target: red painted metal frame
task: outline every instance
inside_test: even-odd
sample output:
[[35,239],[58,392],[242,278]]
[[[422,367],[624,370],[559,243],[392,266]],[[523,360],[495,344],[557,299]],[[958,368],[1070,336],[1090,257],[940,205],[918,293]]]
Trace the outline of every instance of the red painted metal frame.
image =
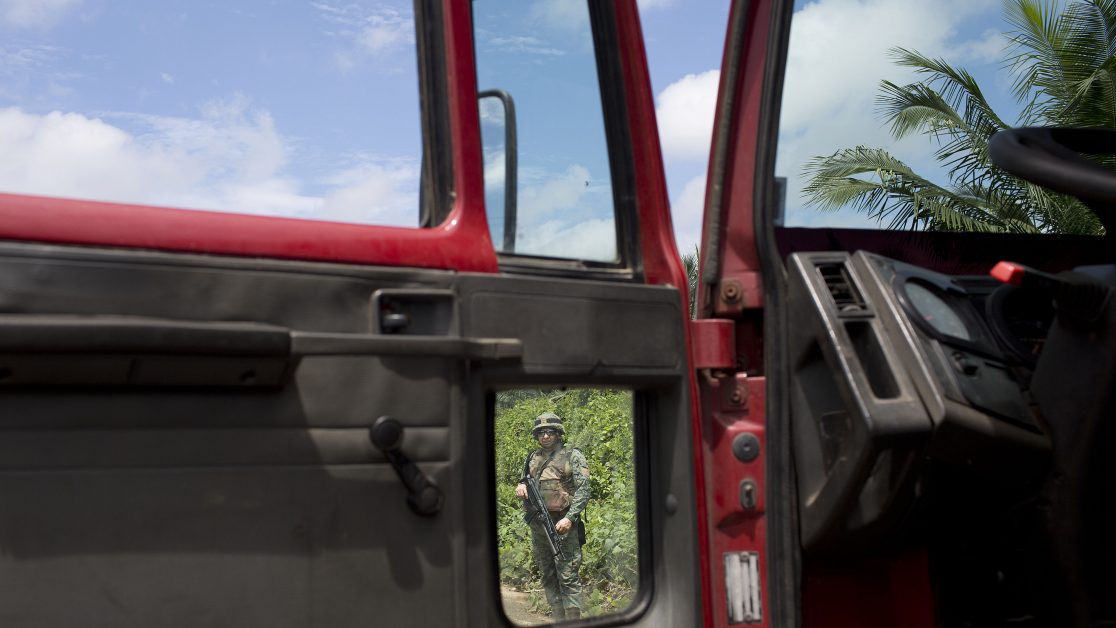
[[730,86],[727,73],[722,73],[719,89],[722,96],[731,90],[735,93],[735,107],[724,120],[719,109],[714,124],[714,137],[721,133],[722,127],[729,126],[730,148],[725,164],[723,181],[715,182],[722,186],[721,229],[719,234],[702,233],[704,242],[712,235],[720,240],[720,258],[721,280],[737,280],[745,289],[744,306],[762,307],[762,276],[755,230],[753,201],[755,196],[757,152],[757,142],[760,132],[766,62],[773,0],[762,0],[754,2],[733,2],[732,12],[748,11],[746,37],[736,84]]
[[[766,556],[766,530],[764,476],[766,462],[765,415],[765,378],[738,373],[733,376],[715,379],[703,388],[704,430],[708,454],[712,498],[710,506],[712,569],[720,577],[712,591],[715,611],[713,626],[728,626],[728,609],[722,555],[732,552],[758,552],[761,559],[761,581],[765,582]],[[743,462],[736,458],[732,446],[734,439],[744,433],[751,433],[759,442],[759,454],[753,461]],[[744,481],[751,481],[757,486],[755,507],[745,508],[741,501],[741,486]],[[762,620],[748,626],[769,626],[768,614],[765,610]],[[770,608],[765,599],[763,609]]]
[[[684,311],[688,313],[688,282],[674,239],[653,98],[636,0],[622,0],[615,3],[621,62],[625,79],[625,97],[635,174],[641,255],[645,280],[649,284],[670,285],[680,289]],[[702,435],[700,394],[694,374],[693,342],[689,325],[684,325],[683,331],[687,349],[692,406],[692,432],[695,445],[694,460],[699,558],[700,562],[703,625],[713,625],[710,572],[705,463]]]
[[371,226],[99,202],[0,194],[0,239],[67,244],[139,248],[181,252],[311,260],[389,266],[405,266],[479,272],[498,272],[497,259],[489,234],[483,203],[483,178],[469,2],[445,1],[445,45],[456,204],[442,225],[429,229]]
[[[757,153],[773,0],[758,0],[751,2],[733,2],[728,24],[739,23],[739,11],[745,11],[743,48],[738,52],[731,48],[731,32],[726,39],[724,68],[730,67],[730,54],[740,54],[735,82],[728,71],[721,74],[720,99],[733,95],[732,111],[718,110],[714,125],[714,139],[727,131],[729,144],[721,180],[715,180],[712,155],[706,202],[713,186],[721,186],[721,211],[717,233],[708,232],[713,226],[707,221],[703,227],[703,243],[714,237],[719,244],[719,274],[716,286],[703,285],[699,302],[714,303],[713,316],[734,323],[736,356],[755,369],[762,363],[762,327],[756,324],[763,308],[763,282],[754,218]],[[713,627],[729,626],[723,557],[726,552],[754,552],[759,554],[763,617],[756,626],[770,626],[768,572],[765,505],[765,431],[766,423],[765,378],[736,373],[728,377],[707,377],[702,384],[702,436],[708,462],[706,473],[713,498],[709,508],[709,578],[713,583]],[[745,463],[736,458],[732,449],[733,438],[744,432],[752,433],[760,442],[760,457]],[[751,509],[741,505],[740,486],[745,479],[755,483],[757,504]],[[729,294],[725,287],[734,287],[735,299],[731,303],[721,296]]]
[[694,369],[715,369],[729,371],[735,369],[735,328],[732,321],[721,319],[699,319],[690,321],[692,347],[693,365]]
[[686,276],[674,238],[653,97],[636,2],[631,0],[616,3],[621,59],[625,77],[625,96],[636,178],[636,192],[639,217],[639,236],[644,275],[647,283],[687,288]]

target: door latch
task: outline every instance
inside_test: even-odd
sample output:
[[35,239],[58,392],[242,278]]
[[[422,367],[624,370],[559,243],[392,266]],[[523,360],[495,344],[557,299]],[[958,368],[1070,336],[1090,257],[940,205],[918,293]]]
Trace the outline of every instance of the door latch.
[[728,624],[749,624],[763,622],[761,580],[759,569],[759,554],[755,552],[727,552],[723,554],[727,600]]

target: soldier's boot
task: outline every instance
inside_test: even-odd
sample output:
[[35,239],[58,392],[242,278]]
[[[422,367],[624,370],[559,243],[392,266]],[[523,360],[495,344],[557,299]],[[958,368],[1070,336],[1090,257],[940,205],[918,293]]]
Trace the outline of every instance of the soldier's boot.
[[567,613],[564,607],[561,603],[557,603],[552,605],[552,613],[554,621],[562,621],[568,617]]
[[581,618],[581,612],[579,608],[573,607],[566,611],[565,618],[571,620],[577,620]]

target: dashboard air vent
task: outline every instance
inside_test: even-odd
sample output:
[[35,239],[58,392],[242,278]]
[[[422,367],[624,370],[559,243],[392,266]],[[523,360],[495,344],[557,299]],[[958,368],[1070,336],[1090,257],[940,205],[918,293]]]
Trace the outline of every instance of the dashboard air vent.
[[858,313],[865,312],[867,308],[864,300],[850,276],[847,269],[843,263],[824,263],[817,266],[818,272],[824,281],[838,312],[843,313]]

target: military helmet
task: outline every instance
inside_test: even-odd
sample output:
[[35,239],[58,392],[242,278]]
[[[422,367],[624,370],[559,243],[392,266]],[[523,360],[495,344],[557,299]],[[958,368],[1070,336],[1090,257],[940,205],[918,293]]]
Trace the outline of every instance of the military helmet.
[[536,434],[539,430],[547,428],[556,429],[560,434],[564,434],[564,430],[561,417],[551,412],[546,412],[538,416],[535,420],[532,430],[532,435]]

